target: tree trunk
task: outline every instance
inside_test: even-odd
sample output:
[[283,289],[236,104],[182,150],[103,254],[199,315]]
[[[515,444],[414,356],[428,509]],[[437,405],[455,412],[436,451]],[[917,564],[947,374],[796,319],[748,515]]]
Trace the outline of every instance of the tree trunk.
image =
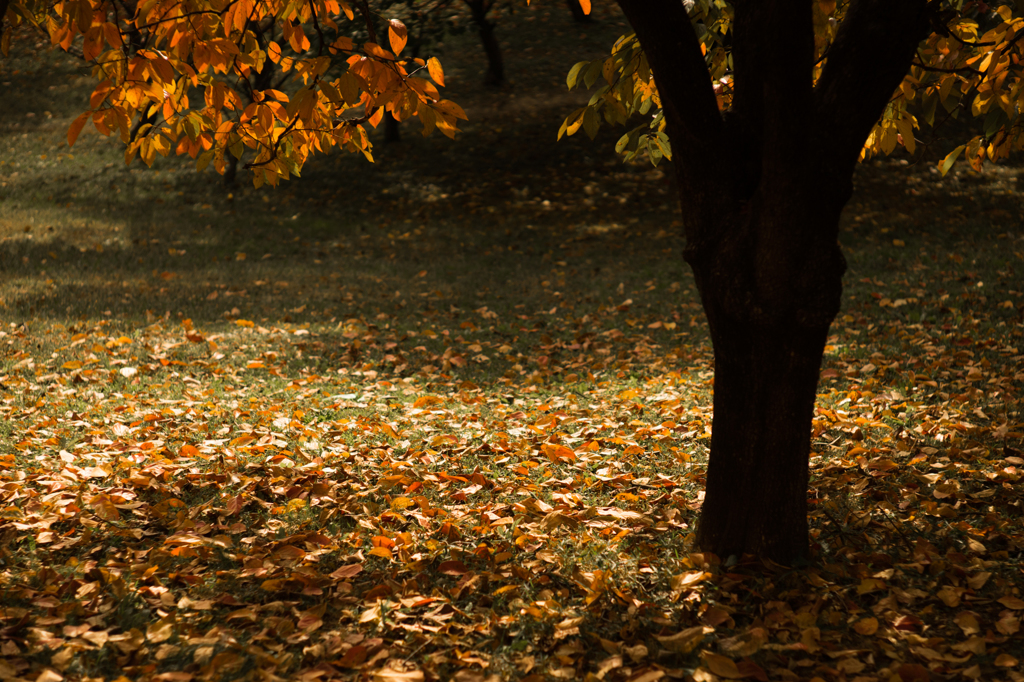
[[[827,192],[810,178],[803,178],[805,190],[764,197],[760,191],[718,219],[717,231],[724,238],[687,249],[686,257],[694,271],[712,337],[715,361],[714,406],[711,449],[704,503],[697,531],[698,546],[723,557],[750,553],[788,563],[806,557],[808,551],[807,492],[811,426],[819,373],[830,324],[839,310],[845,263],[836,240],[843,193]],[[827,206],[820,198],[831,194],[837,198]],[[776,241],[771,235],[788,235],[790,240]]]
[[728,115],[720,113],[702,50],[684,4],[676,0],[618,0],[643,46],[658,87],[673,152],[687,243],[685,257],[693,270],[709,325],[715,360],[714,416],[705,498],[697,530],[697,545],[722,557],[750,553],[788,564],[808,555],[807,492],[811,421],[819,372],[830,324],[839,310],[845,264],[837,241],[839,216],[850,195],[855,164],[867,136],[909,68],[918,44],[930,30],[927,0],[852,0],[816,84],[810,78],[816,61],[811,6],[802,0],[732,0],[735,11],[732,29],[733,99]]
[[472,18],[478,29],[479,34],[488,62],[488,67],[485,77],[485,84],[489,86],[500,86],[505,83],[503,58],[500,46],[494,31],[494,24],[487,18],[487,14],[491,7],[485,0],[465,0],[470,9]]

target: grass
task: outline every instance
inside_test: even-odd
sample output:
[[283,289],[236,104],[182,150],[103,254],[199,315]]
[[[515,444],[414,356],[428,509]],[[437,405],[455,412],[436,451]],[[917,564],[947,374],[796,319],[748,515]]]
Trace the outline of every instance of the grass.
[[[916,679],[916,664],[943,678],[1018,679],[1019,617],[1021,414],[1024,234],[1014,166],[938,177],[924,165],[879,160],[862,166],[840,236],[849,261],[844,306],[826,354],[812,443],[812,566],[802,571],[703,556],[691,545],[710,441],[712,353],[691,276],[683,264],[671,169],[621,165],[612,152],[614,136],[552,143],[572,98],[559,87],[573,61],[600,54],[623,29],[612,13],[582,30],[561,9],[536,6],[506,19],[511,88],[481,93],[477,53],[466,35],[444,46],[452,98],[465,104],[471,120],[458,143],[408,133],[400,145],[378,147],[374,166],[349,156],[317,159],[299,180],[275,191],[227,187],[173,159],[125,169],[115,143],[88,133],[69,151],[61,140],[85,93],[71,63],[22,53],[0,65],[9,96],[1,103],[0,281],[0,500],[0,677],[35,679],[45,670],[75,679],[186,673],[196,678],[518,678],[598,675],[618,679],[711,675],[719,652],[774,679]],[[665,637],[704,627],[690,649]]]

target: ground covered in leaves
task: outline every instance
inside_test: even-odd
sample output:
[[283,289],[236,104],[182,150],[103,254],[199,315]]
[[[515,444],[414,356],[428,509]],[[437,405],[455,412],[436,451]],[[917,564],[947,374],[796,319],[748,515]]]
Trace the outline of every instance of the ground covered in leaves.
[[[512,89],[473,95],[474,60],[464,64],[470,124],[461,141],[408,139],[381,150],[372,169],[357,159],[322,160],[277,193],[222,187],[179,164],[123,169],[114,144],[86,135],[72,151],[62,145],[67,91],[36,92],[30,56],[3,74],[24,92],[19,118],[0,119],[7,161],[0,168],[0,306],[0,679],[66,680],[635,680],[1024,680],[1022,547],[1024,235],[1014,167],[936,177],[928,165],[870,164],[861,170],[841,235],[850,262],[845,303],[830,340],[814,422],[811,490],[812,561],[797,568],[702,554],[691,544],[706,470],[714,376],[705,325],[681,251],[669,170],[619,164],[610,139],[550,144],[568,106],[552,86],[579,54],[558,55],[556,33],[618,34],[616,16],[581,29],[548,7],[508,17]],[[458,53],[446,61],[459,87]]]

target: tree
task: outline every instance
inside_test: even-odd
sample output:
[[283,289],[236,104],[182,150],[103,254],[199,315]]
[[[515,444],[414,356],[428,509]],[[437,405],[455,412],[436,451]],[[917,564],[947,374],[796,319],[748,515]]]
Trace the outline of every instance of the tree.
[[798,561],[808,554],[807,496],[811,422],[819,373],[830,325],[839,310],[845,261],[837,240],[840,215],[851,194],[857,160],[901,145],[913,153],[919,118],[930,126],[965,112],[984,118],[984,131],[940,161],[944,173],[963,150],[976,168],[1023,146],[1019,101],[1024,20],[1006,2],[994,7],[958,0],[777,0],[617,0],[636,33],[619,41],[609,59],[574,66],[568,85],[603,83],[587,105],[567,118],[559,135],[583,129],[593,135],[602,122],[622,123],[641,113],[649,120],[623,136],[618,148],[629,155],[646,154],[654,161],[671,156],[676,170],[686,241],[684,257],[693,270],[709,325],[715,359],[714,412],[706,494],[696,534],[699,547],[722,556],[752,553],[784,562]]
[[[1024,21],[1010,4],[960,0],[618,0],[636,33],[617,42],[610,58],[572,67],[568,84],[601,85],[587,106],[569,115],[559,135],[649,117],[620,140],[618,148],[628,154],[672,159],[676,167],[687,243],[684,256],[695,272],[715,351],[715,410],[706,497],[698,528],[699,545],[720,555],[754,553],[788,563],[808,554],[807,502],[809,435],[818,377],[830,324],[839,310],[844,262],[838,243],[838,219],[850,195],[855,162],[872,154],[919,148],[914,131],[968,113],[983,120],[984,130],[939,162],[943,173],[964,153],[975,169],[1024,145],[1020,114]],[[351,6],[343,0],[148,0],[135,6],[130,0],[15,0],[6,13],[5,46],[15,23],[29,21],[47,30],[55,44],[67,49],[78,39],[99,83],[87,111],[70,126],[69,143],[89,120],[104,134],[118,132],[127,145],[126,158],[152,162],[156,154],[183,153],[224,173],[227,153],[239,158],[247,147],[256,185],[296,175],[310,154],[337,146],[371,156],[365,125],[377,125],[388,110],[399,120],[418,117],[427,133],[436,128],[453,137],[462,109],[437,95],[445,77],[437,60],[401,59],[408,37],[402,21],[388,21],[388,50],[377,42],[367,0]],[[268,59],[292,78],[289,89],[265,88],[258,78]],[[370,39],[359,44],[337,28],[342,14],[352,20],[359,11]],[[245,106],[225,81],[232,79],[252,91]],[[263,25],[280,27],[282,41],[257,35]],[[156,114],[158,119],[131,136],[133,121]]]
[[[297,175],[309,154],[337,147],[372,157],[366,126],[378,126],[386,110],[398,120],[419,118],[425,135],[435,129],[454,138],[457,120],[466,118],[461,107],[439,96],[437,86],[444,86],[444,73],[437,59],[401,58],[409,36],[404,23],[394,19],[387,21],[387,49],[378,42],[367,0],[351,6],[344,0],[311,0],[297,3],[280,0],[65,0],[52,4],[44,0],[15,0],[6,13],[5,52],[15,24],[29,22],[47,31],[53,43],[66,50],[79,43],[83,58],[91,64],[98,84],[90,99],[90,109],[72,123],[67,138],[71,145],[89,120],[102,134],[118,133],[126,145],[126,162],[138,157],[150,165],[158,154],[190,154],[200,170],[212,164],[219,173],[231,172],[232,160],[247,155],[256,186]],[[352,21],[359,12],[370,40],[358,43],[338,30],[343,16]]]

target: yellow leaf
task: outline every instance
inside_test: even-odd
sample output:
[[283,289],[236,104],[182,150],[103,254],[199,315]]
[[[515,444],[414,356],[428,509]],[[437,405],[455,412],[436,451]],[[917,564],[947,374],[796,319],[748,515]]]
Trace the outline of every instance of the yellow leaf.
[[865,578],[860,583],[857,588],[857,593],[861,595],[883,589],[885,588],[885,584],[881,579]]
[[427,60],[427,66],[430,77],[440,86],[444,87],[444,74],[439,60],[435,57],[432,57]]
[[173,617],[169,616],[150,624],[147,628],[146,635],[147,640],[154,643],[160,643],[166,641],[173,635],[174,627],[174,621]]
[[960,145],[951,152],[939,163],[940,175],[945,176],[953,165],[956,160],[965,149],[965,145]]
[[393,557],[391,550],[386,547],[379,546],[372,549],[367,554],[375,556],[391,560]]

